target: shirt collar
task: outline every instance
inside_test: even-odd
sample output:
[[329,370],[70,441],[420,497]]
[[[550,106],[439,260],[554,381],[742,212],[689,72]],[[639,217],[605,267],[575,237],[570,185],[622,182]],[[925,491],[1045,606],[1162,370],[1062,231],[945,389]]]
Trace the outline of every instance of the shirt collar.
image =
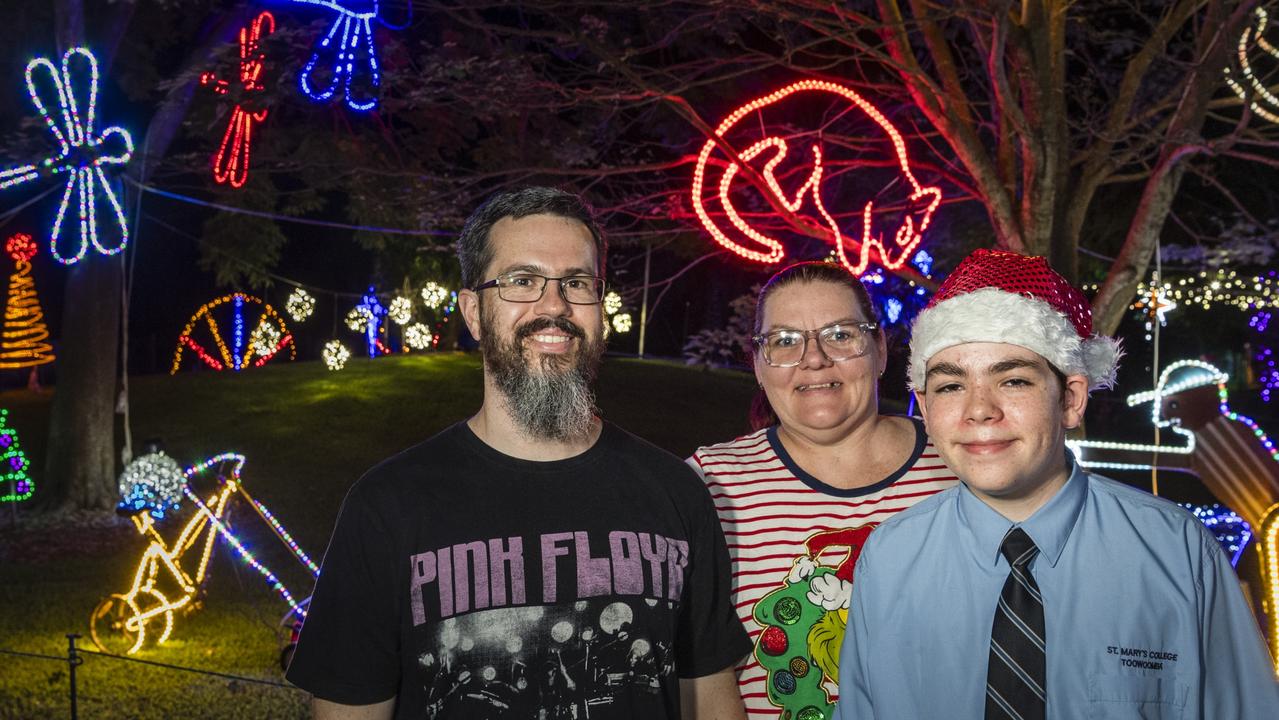
[[[1088,475],[1081,468],[1068,448],[1065,459],[1071,472],[1066,483],[1050,500],[1027,519],[1019,524],[1035,543],[1043,560],[1055,567],[1081,511],[1088,491]],[[1015,525],[973,494],[967,487],[961,483],[957,508],[961,525],[971,532],[980,557],[996,565],[1001,558],[1000,546],[1008,530]]]

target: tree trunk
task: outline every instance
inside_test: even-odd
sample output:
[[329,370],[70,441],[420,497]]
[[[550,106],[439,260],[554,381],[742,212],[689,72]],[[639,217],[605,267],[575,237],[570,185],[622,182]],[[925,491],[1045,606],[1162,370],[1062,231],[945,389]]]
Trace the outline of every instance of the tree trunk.
[[115,464],[114,407],[118,363],[122,254],[113,258],[87,256],[69,270],[66,286],[60,349],[57,361],[57,378],[51,415],[44,487],[48,489],[47,503],[63,509],[110,509],[117,501]]

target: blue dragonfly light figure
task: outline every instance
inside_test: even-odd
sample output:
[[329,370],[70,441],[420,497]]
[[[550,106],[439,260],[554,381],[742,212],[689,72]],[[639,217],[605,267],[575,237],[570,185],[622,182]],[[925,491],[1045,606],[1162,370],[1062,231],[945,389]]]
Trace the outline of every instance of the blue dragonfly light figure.
[[[55,259],[66,265],[74,264],[85,256],[90,246],[103,255],[113,255],[122,251],[128,243],[129,233],[121,203],[104,172],[104,166],[126,164],[135,150],[130,132],[118,126],[106,127],[99,133],[94,130],[99,79],[97,60],[89,49],[76,46],[62,56],[60,70],[49,58],[34,58],[26,67],[25,79],[32,103],[46,122],[60,149],[59,153],[37,163],[0,170],[0,190],[38,179],[44,174],[66,174],[66,184],[51,231],[50,249]],[[103,198],[119,230],[117,242],[105,244],[99,234],[98,210]],[[62,229],[74,193],[78,201],[78,243],[62,243]],[[73,77],[82,81],[88,75],[87,98],[77,98]],[[62,123],[55,120],[51,112],[56,106]]]
[[341,85],[345,103],[354,111],[370,111],[378,104],[377,92],[380,85],[380,73],[372,26],[374,19],[392,28],[380,14],[381,0],[290,0],[296,3],[319,6],[334,11],[336,15],[326,35],[315,47],[313,53],[299,76],[299,84],[304,94],[318,102],[326,102],[333,98]]

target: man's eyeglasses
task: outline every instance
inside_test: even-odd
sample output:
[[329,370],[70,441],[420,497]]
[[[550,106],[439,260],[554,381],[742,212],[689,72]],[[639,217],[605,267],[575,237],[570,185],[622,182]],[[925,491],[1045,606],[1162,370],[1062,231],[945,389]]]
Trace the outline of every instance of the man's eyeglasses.
[[802,331],[783,329],[753,336],[752,340],[759,346],[764,360],[768,365],[781,368],[798,366],[805,354],[809,338],[816,338],[820,349],[827,358],[834,362],[849,360],[866,354],[871,346],[871,336],[878,328],[878,324],[873,322],[863,322],[852,324],[834,324],[814,330]]
[[547,283],[552,280],[557,281],[562,298],[569,304],[588,305],[601,303],[604,295],[605,282],[603,278],[590,275],[576,275],[557,277],[551,277],[525,272],[515,272],[501,275],[477,286],[476,291],[496,287],[500,298],[504,301],[526,303],[539,301],[543,296]]

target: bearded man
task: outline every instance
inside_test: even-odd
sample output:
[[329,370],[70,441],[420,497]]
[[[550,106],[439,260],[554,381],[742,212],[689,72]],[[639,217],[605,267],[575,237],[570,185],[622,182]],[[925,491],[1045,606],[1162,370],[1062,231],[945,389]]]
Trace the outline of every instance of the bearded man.
[[[537,707],[567,718],[744,718],[732,668],[752,647],[730,603],[730,562],[711,500],[699,479],[681,460],[598,418],[592,387],[604,347],[604,239],[589,207],[576,195],[538,186],[495,195],[470,216],[457,242],[464,287],[458,301],[469,330],[480,341],[484,362],[484,400],[477,414],[373,468],[353,486],[343,504],[287,678],[313,694],[316,718],[482,718],[518,716],[517,708]],[[674,664],[646,657],[673,647]]]

